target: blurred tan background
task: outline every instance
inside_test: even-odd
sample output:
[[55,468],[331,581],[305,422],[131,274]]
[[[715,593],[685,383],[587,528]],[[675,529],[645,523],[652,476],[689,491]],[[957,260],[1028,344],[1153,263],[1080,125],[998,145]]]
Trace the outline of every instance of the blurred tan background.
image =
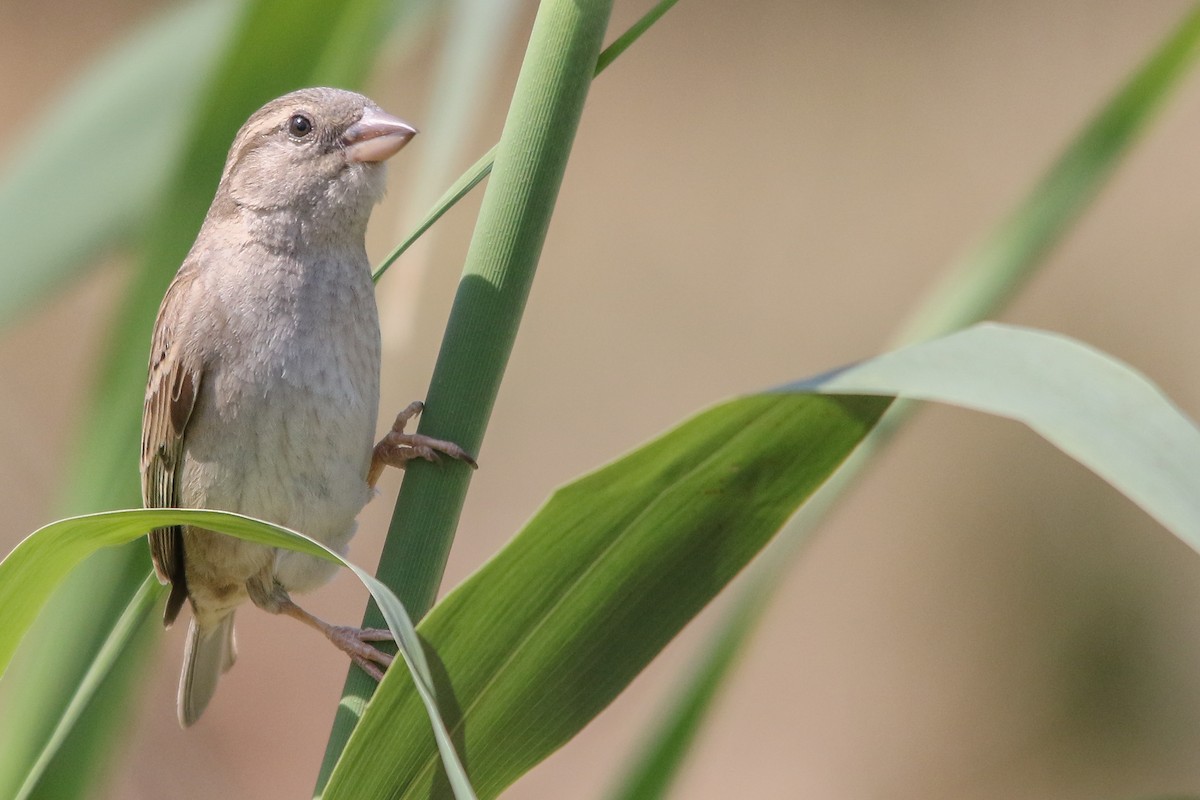
[[[1189,3],[762,0],[744,4],[685,0],[594,85],[522,330],[476,474],[446,582],[451,587],[498,549],[554,488],[719,399],[804,376],[878,351],[937,274],[1013,206],[1080,124],[1181,17]],[[1109,488],[1023,428],[960,411],[930,407],[898,440],[807,549],[737,673],[680,784],[677,798],[1133,798],[1200,788],[1200,559]],[[1195,418],[1200,416],[1200,320],[1200,75],[1174,98],[1081,224],[1003,319],[1070,333],[1135,364]],[[181,732],[173,709],[184,627],[165,633],[132,738],[111,780],[110,798],[308,797],[346,669],[341,656],[296,624],[248,609],[239,615],[240,659],[198,727]],[[79,287],[0,335],[0,503],[14,527],[0,532],[0,550],[50,519],[96,356],[126,272],[118,255]],[[88,60],[162,3],[0,0],[0,94],[9,133],[22,130]],[[710,609],[588,730],[507,792],[510,798],[599,798],[612,783],[717,618]],[[409,264],[382,284],[383,315],[405,313],[416,296],[414,336],[405,340],[396,324],[385,358],[384,416],[424,393],[473,220],[476,196],[443,221],[420,282]],[[387,61],[368,92],[424,129],[428,71],[437,56],[433,44],[409,61]],[[375,217],[370,248],[378,258],[401,236],[403,187],[422,151],[420,137],[393,168],[391,200]],[[465,168],[497,135],[533,11],[521,23]],[[363,517],[351,557],[374,565],[399,480],[392,475]],[[309,601],[329,619],[357,622],[365,594],[347,577]],[[650,4],[618,2],[611,29],[619,32]]]

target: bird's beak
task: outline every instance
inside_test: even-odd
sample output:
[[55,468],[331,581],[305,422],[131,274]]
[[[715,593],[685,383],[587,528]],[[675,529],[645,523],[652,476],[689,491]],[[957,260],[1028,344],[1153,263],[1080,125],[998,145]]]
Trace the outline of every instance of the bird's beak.
[[342,138],[348,160],[352,162],[382,162],[398,152],[418,132],[416,128],[395,117],[376,109],[367,108],[364,112],[362,118],[347,129]]

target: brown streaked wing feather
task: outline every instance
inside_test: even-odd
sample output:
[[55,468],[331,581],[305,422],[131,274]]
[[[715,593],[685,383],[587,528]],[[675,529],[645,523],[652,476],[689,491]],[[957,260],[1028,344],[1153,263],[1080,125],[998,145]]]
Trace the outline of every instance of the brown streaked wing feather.
[[[181,304],[188,302],[194,273],[186,263],[169,288],[158,313],[153,335],[143,420],[141,464],[143,504],[148,508],[172,508],[180,505],[176,480],[184,446],[186,426],[194,409],[204,367],[179,344],[175,327],[180,318]],[[163,622],[168,625],[173,621],[187,596],[184,562],[182,526],[154,529],[149,535],[150,551],[159,582],[173,584]]]

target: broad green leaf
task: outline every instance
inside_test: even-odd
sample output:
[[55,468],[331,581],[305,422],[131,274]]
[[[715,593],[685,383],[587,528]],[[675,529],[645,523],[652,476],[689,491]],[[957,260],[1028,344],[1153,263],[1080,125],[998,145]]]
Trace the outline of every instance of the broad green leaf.
[[43,296],[77,273],[98,251],[143,228],[168,180],[193,118],[192,110],[204,86],[204,81],[228,36],[239,4],[233,0],[194,1],[170,8],[102,57],[44,114],[15,133],[20,143],[9,152],[0,179],[0,238],[6,249],[0,264],[0,326],[36,306]]
[[999,324],[981,324],[949,336],[899,350],[821,377],[785,387],[779,391],[819,391],[826,394],[883,395],[946,403],[1020,421],[1113,486],[1195,550],[1200,551],[1200,429],[1144,376],[1113,358],[1064,336]]
[[[746,564],[867,433],[888,403],[881,399],[769,394],[735,400],[706,412],[624,458],[559,490],[505,549],[434,608],[419,629],[428,648],[447,720],[481,797],[492,797],[570,738],[610,702],[693,616]],[[442,780],[432,737],[419,727],[420,703],[403,676],[387,675],[370,703],[326,789],[325,799],[366,797],[423,798],[438,796]]]
[[[152,528],[178,524],[200,526],[263,545],[290,549],[335,562],[351,570],[371,593],[400,649],[429,717],[439,750],[444,755],[456,799],[467,800],[475,796],[453,747],[435,699],[433,679],[420,641],[402,604],[386,586],[327,547],[295,531],[241,515],[206,510],[140,509],[100,513],[57,521],[38,530],[21,542],[0,564],[0,608],[6,608],[5,626],[0,627],[0,678],[4,673],[19,642],[50,595],[73,569],[100,548],[122,545],[143,537]],[[122,615],[96,661],[98,668],[79,686],[84,692],[96,690],[105,678],[101,673],[116,657],[141,620],[136,610],[152,608],[156,595],[145,578],[129,611]],[[50,761],[47,755],[36,762],[21,794],[26,796]],[[87,705],[87,698],[74,697],[64,721]],[[65,736],[61,722],[54,736]]]
[[[1194,8],[1072,141],[1018,206],[975,248],[953,266],[893,339],[900,345],[946,334],[996,313],[1024,284],[1056,244],[1063,239],[1106,183],[1139,133],[1146,128],[1159,106],[1192,70],[1200,49],[1200,6]],[[665,727],[639,750],[632,774],[623,778],[612,800],[647,800],[664,796],[687,753],[687,746],[702,723],[716,690],[713,684],[725,680],[734,661],[727,652],[730,641],[744,641],[766,606],[763,598],[772,595],[789,573],[787,565],[800,554],[804,542],[859,474],[908,416],[908,405],[900,401],[893,406],[864,445],[788,526],[776,547],[766,554],[743,587],[744,596],[716,631],[690,682],[661,716],[678,724]]]
[[[435,608],[419,628],[435,665],[439,696],[449,700],[451,731],[482,797],[492,797],[577,732],[607,705],[682,627],[764,546],[801,503],[828,478],[880,417],[892,395],[950,403],[1023,422],[1115,486],[1194,548],[1200,551],[1200,430],[1143,376],[1114,359],[1060,335],[998,325],[983,325],[761,395],[735,400],[700,415],[653,443],[557,492],[509,546]],[[437,797],[438,759],[418,699],[401,678],[387,677],[372,701],[331,780],[325,797]],[[387,760],[388,770],[364,768]]]

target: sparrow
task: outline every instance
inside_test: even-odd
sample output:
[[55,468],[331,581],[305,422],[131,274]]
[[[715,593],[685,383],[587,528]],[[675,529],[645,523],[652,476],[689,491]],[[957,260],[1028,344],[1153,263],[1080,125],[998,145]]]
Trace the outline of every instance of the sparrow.
[[[295,91],[266,104],[249,118],[232,143],[215,196],[194,244],[166,292],[153,329],[142,429],[141,470],[143,502],[146,507],[216,509],[249,515],[297,530],[344,554],[356,527],[355,517],[371,497],[383,467],[446,455],[476,466],[471,456],[453,443],[405,432],[406,424],[423,409],[418,401],[401,411],[389,433],[375,444],[380,378],[380,329],[364,235],[370,213],[385,191],[385,162],[418,132],[360,94],[326,87]],[[196,722],[211,699],[220,676],[235,662],[234,613],[247,600],[267,612],[288,615],[317,628],[377,680],[393,659],[370,643],[392,639],[387,631],[333,626],[299,608],[290,597],[327,583],[337,566],[318,558],[245,541],[192,526],[170,526],[149,533],[150,554],[159,581],[172,585],[162,621],[169,628],[187,600],[192,611],[178,696],[178,718],[184,728]]]

